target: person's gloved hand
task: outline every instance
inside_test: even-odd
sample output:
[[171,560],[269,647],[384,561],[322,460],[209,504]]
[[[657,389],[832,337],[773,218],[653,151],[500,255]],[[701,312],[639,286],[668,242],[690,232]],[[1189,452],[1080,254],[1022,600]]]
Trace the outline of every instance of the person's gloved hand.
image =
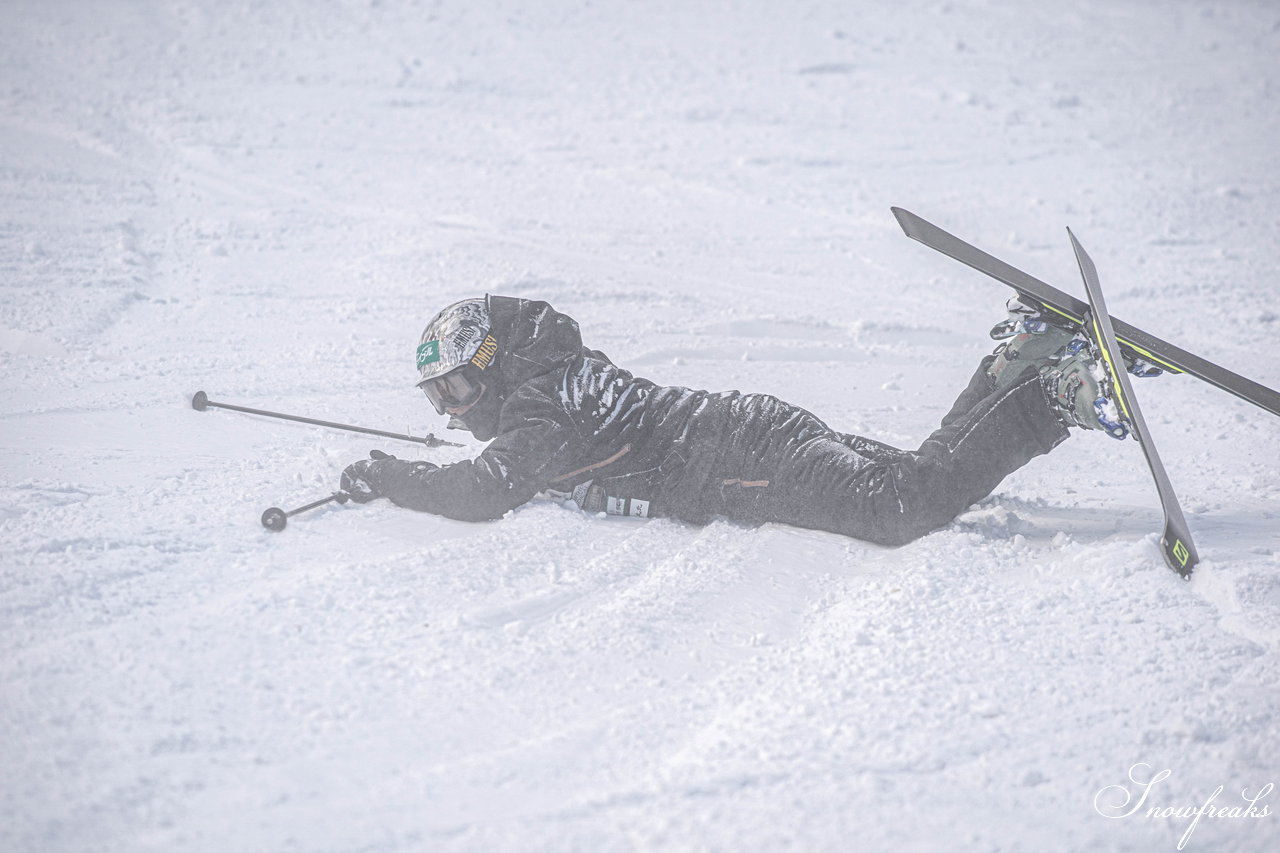
[[349,495],[350,499],[358,503],[366,503],[386,495],[385,484],[390,476],[402,472],[406,469],[419,470],[437,468],[433,463],[400,460],[393,456],[374,449],[370,454],[370,459],[360,460],[348,466],[341,475],[340,488]]
[[389,466],[385,463],[399,463],[396,457],[374,449],[370,454],[371,459],[362,459],[348,466],[342,473],[340,484],[341,490],[347,493],[354,502],[366,503],[382,496],[381,477]]

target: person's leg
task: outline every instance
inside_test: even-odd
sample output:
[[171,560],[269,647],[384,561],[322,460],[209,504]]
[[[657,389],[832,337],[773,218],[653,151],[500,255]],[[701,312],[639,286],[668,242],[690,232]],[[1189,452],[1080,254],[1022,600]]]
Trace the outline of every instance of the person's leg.
[[990,372],[991,368],[996,359],[996,355],[989,355],[982,359],[977,369],[971,377],[967,386],[957,397],[948,413],[941,420],[940,427],[946,427],[965,416],[997,388]]
[[[940,422],[944,428],[969,412],[984,398],[992,392],[994,383],[989,374],[990,367],[995,360],[995,355],[985,357],[965,388],[957,398],[948,412]],[[850,433],[839,433],[842,442],[861,456],[871,461],[891,461],[908,452],[874,439]]]
[[1008,475],[1067,438],[1067,430],[1047,401],[1038,374],[1033,368],[1001,389],[990,390],[985,360],[940,426],[916,451],[888,454],[874,461],[852,449],[839,433],[810,439],[769,460],[775,466],[765,485],[739,491],[737,501],[729,501],[734,516],[755,521],[774,521],[837,532],[882,544],[901,545],[944,525],[991,491]]

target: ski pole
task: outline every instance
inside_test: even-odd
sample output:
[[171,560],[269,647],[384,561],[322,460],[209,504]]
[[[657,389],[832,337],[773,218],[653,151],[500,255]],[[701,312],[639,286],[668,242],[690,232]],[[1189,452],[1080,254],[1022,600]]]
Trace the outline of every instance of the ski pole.
[[431,434],[424,437],[417,437],[380,430],[326,421],[229,404],[210,401],[205,391],[198,391],[193,397],[191,403],[193,409],[204,412],[208,407],[219,408],[343,430],[424,444],[430,447],[446,446],[459,447],[464,445],[440,439]]
[[340,504],[344,504],[348,501],[350,496],[345,491],[338,491],[329,496],[289,511],[285,511],[277,507],[271,507],[264,511],[261,517],[261,524],[271,531],[278,532],[286,528],[287,518],[305,511],[316,508],[334,501]]

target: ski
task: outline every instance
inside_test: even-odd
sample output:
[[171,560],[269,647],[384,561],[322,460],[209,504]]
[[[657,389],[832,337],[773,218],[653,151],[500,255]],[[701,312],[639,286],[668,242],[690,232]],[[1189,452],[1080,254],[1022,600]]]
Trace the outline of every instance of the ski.
[[1182,511],[1143,416],[1123,361],[1121,350],[1104,299],[1095,265],[1069,228],[1068,232],[1086,288],[1089,305],[1082,327],[1098,361],[1107,375],[1110,393],[1133,436],[1141,446],[1154,480],[1164,513],[1164,527],[1160,542],[1162,553],[1168,565],[1184,577],[1188,577],[1199,558]]
[[[1083,328],[1090,306],[1068,294],[994,257],[906,210],[894,207],[892,211],[906,235],[1012,287],[1024,301],[1046,312],[1046,318],[1056,318],[1057,322],[1070,328]],[[1156,337],[1118,319],[1110,318],[1120,349],[1126,360],[1141,359],[1166,371],[1194,376],[1274,414],[1280,415],[1280,393]]]

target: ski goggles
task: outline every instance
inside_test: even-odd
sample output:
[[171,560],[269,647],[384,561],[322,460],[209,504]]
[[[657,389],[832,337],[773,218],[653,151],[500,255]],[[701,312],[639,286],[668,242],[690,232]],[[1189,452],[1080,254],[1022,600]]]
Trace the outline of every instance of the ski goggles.
[[446,414],[447,409],[467,407],[475,403],[483,392],[485,387],[482,383],[473,380],[462,370],[455,370],[442,376],[423,381],[419,385],[433,405],[438,414]]

